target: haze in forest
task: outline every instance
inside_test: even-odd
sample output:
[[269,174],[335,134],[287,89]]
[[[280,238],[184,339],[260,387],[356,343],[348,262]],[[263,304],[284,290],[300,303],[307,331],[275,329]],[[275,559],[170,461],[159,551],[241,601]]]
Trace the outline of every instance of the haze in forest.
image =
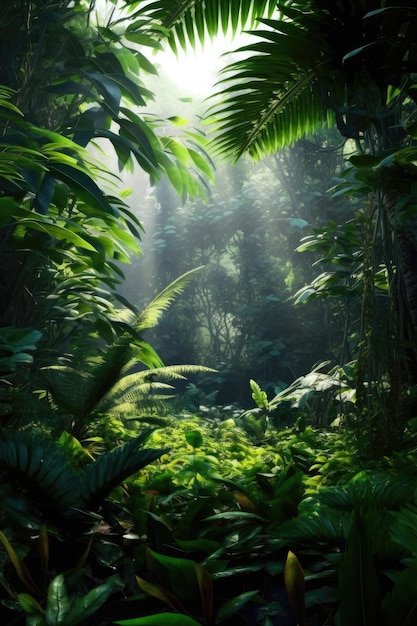
[[[312,279],[310,255],[301,255],[295,251],[312,226],[321,226],[329,215],[332,201],[325,197],[336,171],[341,167],[341,152],[334,148],[338,143],[330,131],[255,163],[248,157],[242,157],[236,165],[215,161],[214,181],[207,181],[207,198],[182,202],[165,177],[155,186],[150,186],[140,172],[128,181],[134,190],[132,197],[145,230],[142,241],[143,256],[125,271],[127,279],[122,295],[140,307],[180,275],[200,265],[205,266],[201,274],[165,315],[151,339],[166,363],[197,362],[218,369],[218,376],[207,378],[206,394],[217,388],[215,400],[247,404],[250,400],[249,378],[253,376],[273,394],[307,371],[321,358],[335,358],[341,347],[336,338],[338,325],[319,303],[294,307],[294,295]],[[206,99],[213,93],[218,71],[227,61],[219,55],[242,45],[237,41],[222,40],[176,56],[169,50],[155,56],[159,76],[149,81],[156,94],[150,109],[163,117],[182,115],[189,121],[173,133],[206,128],[199,122],[208,104]]]

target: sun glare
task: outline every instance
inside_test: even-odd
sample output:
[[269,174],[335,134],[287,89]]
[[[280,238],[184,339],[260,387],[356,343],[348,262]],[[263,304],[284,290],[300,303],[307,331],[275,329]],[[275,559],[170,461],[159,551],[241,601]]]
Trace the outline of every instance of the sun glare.
[[168,77],[175,82],[179,90],[185,94],[203,97],[207,96],[211,92],[216,81],[218,73],[224,63],[219,57],[227,48],[226,42],[217,43],[205,44],[204,48],[193,50],[181,51],[176,55],[170,51],[165,51],[158,54],[156,58],[159,66]]

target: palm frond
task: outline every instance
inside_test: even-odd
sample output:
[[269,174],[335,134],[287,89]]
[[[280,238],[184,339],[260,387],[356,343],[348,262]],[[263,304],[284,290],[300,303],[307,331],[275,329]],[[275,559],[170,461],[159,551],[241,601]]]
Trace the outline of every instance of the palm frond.
[[61,511],[77,504],[80,498],[81,486],[79,475],[72,466],[65,452],[50,439],[38,433],[26,431],[4,433],[0,440],[0,473],[4,474],[7,480],[17,480],[20,488],[27,489],[34,501]]
[[189,374],[206,373],[216,373],[215,369],[209,367],[198,365],[181,364],[179,365],[169,365],[139,372],[136,374],[145,381],[149,379],[156,380],[154,379],[165,380],[184,380]]
[[82,501],[84,506],[89,509],[96,509],[117,485],[128,477],[155,460],[156,460],[169,449],[140,449],[153,430],[148,429],[132,440],[98,457],[96,461],[82,469],[82,480],[83,486]]
[[148,429],[134,439],[121,446],[99,456],[97,460],[76,471],[64,449],[39,432],[20,431],[4,433],[0,439],[0,475],[5,483],[11,483],[16,491],[16,498],[7,491],[0,492],[0,508],[14,517],[14,504],[19,504],[19,498],[28,494],[32,503],[36,503],[36,512],[39,517],[39,526],[44,516],[72,520],[87,519],[89,523],[95,520],[94,511],[98,510],[112,490],[128,477],[165,453],[169,449],[141,449],[146,440],[154,430]]
[[124,387],[124,378],[107,395],[100,404],[98,411],[101,415],[105,412],[116,412],[121,414],[126,413],[127,405],[133,407],[136,412],[143,407],[149,405],[149,400],[152,404],[153,394],[156,391],[163,391],[172,393],[173,387],[165,383],[159,382],[133,382],[128,386]]
[[400,511],[396,512],[390,532],[391,539],[397,544],[401,546],[406,546],[414,556],[417,556],[417,508],[413,504],[409,504],[401,508]]
[[213,144],[218,153],[231,155],[237,160],[246,150],[255,158],[275,151],[299,139],[306,134],[329,122],[330,111],[323,105],[322,86],[318,77],[325,73],[324,61],[317,57],[316,50],[317,42],[308,36],[307,31],[299,25],[276,20],[262,20],[272,30],[252,31],[253,35],[263,39],[238,50],[238,54],[245,54],[244,58],[226,67],[222,73],[229,75],[218,84],[224,88],[213,97],[222,100],[208,110],[208,120],[213,126],[215,137]]
[[107,409],[116,408],[120,410],[119,404],[120,400],[127,402],[137,403],[156,390],[173,390],[172,386],[162,381],[167,381],[186,380],[185,374],[190,374],[214,372],[215,370],[204,366],[182,365],[171,365],[133,373],[122,377],[109,391],[100,403],[99,408],[100,412]]
[[315,496],[317,505],[351,512],[355,507],[376,508],[383,508],[394,511],[399,509],[413,500],[415,489],[415,474],[402,472],[398,474],[387,472],[378,472],[368,473],[364,471],[354,476],[347,485],[339,485],[319,490]]
[[239,30],[253,26],[257,18],[271,16],[276,8],[276,0],[209,0],[180,0],[176,2],[169,0],[158,0],[150,3],[146,3],[134,13],[135,17],[146,17],[160,31],[161,27],[166,32],[168,41],[172,48],[176,49],[178,45],[185,49],[188,44],[194,45],[195,41],[204,42],[208,37],[212,37],[221,32],[225,33],[230,32],[235,33]]
[[133,325],[137,332],[141,332],[147,329],[151,328],[157,324],[162,315],[173,301],[190,283],[203,268],[202,266],[189,271],[178,278],[171,283],[150,302],[137,318]]
[[301,515],[280,525],[278,530],[280,539],[285,541],[290,545],[307,546],[318,543],[325,544],[334,547],[343,547],[349,532],[351,518],[351,514],[343,511],[327,509],[320,512],[308,515]]
[[352,480],[346,487],[339,486],[326,488],[317,493],[317,501],[322,505],[343,510],[350,511],[356,506],[367,506],[384,507],[391,510],[397,510],[413,498],[415,487],[415,477],[403,475],[398,475],[381,473],[381,474],[370,475],[366,480],[355,481],[355,476]]

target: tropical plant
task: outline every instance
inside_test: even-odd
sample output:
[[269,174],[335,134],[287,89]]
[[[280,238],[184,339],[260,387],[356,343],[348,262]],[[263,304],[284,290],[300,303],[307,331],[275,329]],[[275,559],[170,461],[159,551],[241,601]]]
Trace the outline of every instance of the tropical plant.
[[415,611],[413,596],[415,559],[413,542],[406,544],[399,538],[404,539],[413,515],[413,479],[410,475],[376,471],[372,473],[361,472],[346,483],[320,490],[307,498],[300,504],[298,517],[289,523],[284,523],[277,531],[277,538],[271,540],[277,547],[288,540],[290,546],[297,546],[297,555],[304,562],[307,605],[315,595],[317,601],[323,601],[334,606],[335,623],[345,624],[358,623],[406,624]]
[[175,139],[165,132],[165,121],[143,117],[140,110],[153,95],[142,84],[143,75],[156,71],[139,47],[160,47],[154,32],[150,34],[140,20],[128,23],[125,16],[110,14],[104,26],[100,11],[94,19],[94,2],[58,0],[42,5],[31,1],[23,8],[13,1],[1,20],[2,50],[7,62],[1,73],[1,129],[0,200],[2,204],[0,266],[2,270],[0,285],[3,306],[0,322],[1,326],[33,328],[42,333],[30,373],[35,373],[91,334],[107,341],[114,341],[119,333],[116,308],[127,303],[116,291],[123,275],[119,262],[129,262],[129,255],[138,255],[141,224],[124,200],[126,193],[120,191],[121,179],[112,173],[113,167],[106,154],[106,142],[112,147],[120,169],[133,167],[133,160],[155,181],[163,170],[182,196],[204,193],[200,178],[212,172],[203,158],[205,138],[196,131],[181,139],[175,129]]
[[23,612],[27,614],[26,626],[58,626],[63,623],[72,626],[82,623],[91,616],[95,614],[114,592],[123,588],[123,583],[118,575],[109,576],[106,581],[83,594],[68,588],[68,584],[63,574],[58,574],[50,583],[47,591],[46,604],[44,608],[31,594],[23,593],[17,594],[18,603]]
[[[55,426],[71,432],[79,439],[91,434],[94,421],[97,432],[101,429],[97,422],[104,422],[113,416],[126,419],[140,419],[157,423],[159,418],[153,414],[158,406],[170,397],[171,386],[163,381],[184,380],[186,374],[213,371],[202,366],[192,365],[164,366],[159,356],[147,341],[143,340],[143,333],[154,326],[177,295],[182,292],[201,268],[196,268],[174,281],[149,303],[140,314],[125,309],[123,316],[119,311],[117,324],[121,332],[117,340],[92,354],[88,352],[88,341],[74,353],[71,359],[73,363],[48,366],[42,369],[40,384],[45,387],[36,394],[48,399],[56,415]],[[116,440],[120,435],[113,433]]]
[[128,442],[100,455],[94,462],[91,456],[82,455],[83,463],[79,468],[71,457],[74,451],[74,446],[61,446],[40,432],[19,431],[14,433],[3,434],[0,444],[0,467],[3,478],[2,494],[2,526],[20,527],[22,529],[40,529],[43,523],[49,522],[54,527],[54,521],[65,526],[68,532],[78,532],[74,525],[78,521],[87,529],[92,527],[97,521],[96,513],[101,509],[104,501],[114,488],[129,476],[159,457],[167,449],[150,449],[140,450],[151,431],[147,430]]
[[[27,624],[59,624],[59,615],[64,614],[67,623],[79,623],[105,603],[112,593],[122,588],[129,589],[133,572],[130,561],[120,546],[127,527],[122,525],[124,493],[118,485],[156,459],[168,449],[142,448],[151,433],[149,429],[128,442],[100,455],[96,458],[68,433],[63,433],[57,442],[42,432],[34,430],[3,433],[0,443],[1,504],[0,539],[2,553],[0,575],[1,584],[6,595],[1,598],[2,604],[12,611],[28,613]],[[115,576],[115,569],[121,574]]]

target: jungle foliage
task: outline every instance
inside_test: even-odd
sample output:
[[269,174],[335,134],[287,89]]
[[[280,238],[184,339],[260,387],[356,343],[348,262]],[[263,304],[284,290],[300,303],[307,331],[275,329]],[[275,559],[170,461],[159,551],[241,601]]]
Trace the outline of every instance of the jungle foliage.
[[[101,5],[85,0],[10,1],[0,17],[0,373],[0,613],[3,623],[37,626],[112,624],[137,625],[310,624],[407,626],[416,620],[417,517],[416,482],[416,255],[415,222],[416,9],[393,0],[312,0],[154,1],[112,0]],[[260,24],[243,56],[229,66],[206,115],[212,138],[179,122],[178,112],[158,117],[146,107],[154,97],[145,80],[157,71],[148,54],[168,44],[174,50],[223,32],[251,28]],[[125,266],[139,253],[143,224],[122,186],[122,173],[137,167],[149,177],[158,205],[150,249],[158,266],[157,296],[148,289],[150,266],[143,265],[141,281],[147,296],[135,302],[121,293]],[[232,172],[225,167],[213,188],[213,153],[237,159],[247,152],[264,165],[242,159]],[[212,380],[205,393],[195,377],[179,400],[172,385],[190,374]],[[219,403],[221,384],[235,401],[239,388],[245,405]],[[171,318],[162,316],[180,294]],[[107,156],[111,150],[118,164],[118,174]],[[240,368],[236,389],[230,374]]]

